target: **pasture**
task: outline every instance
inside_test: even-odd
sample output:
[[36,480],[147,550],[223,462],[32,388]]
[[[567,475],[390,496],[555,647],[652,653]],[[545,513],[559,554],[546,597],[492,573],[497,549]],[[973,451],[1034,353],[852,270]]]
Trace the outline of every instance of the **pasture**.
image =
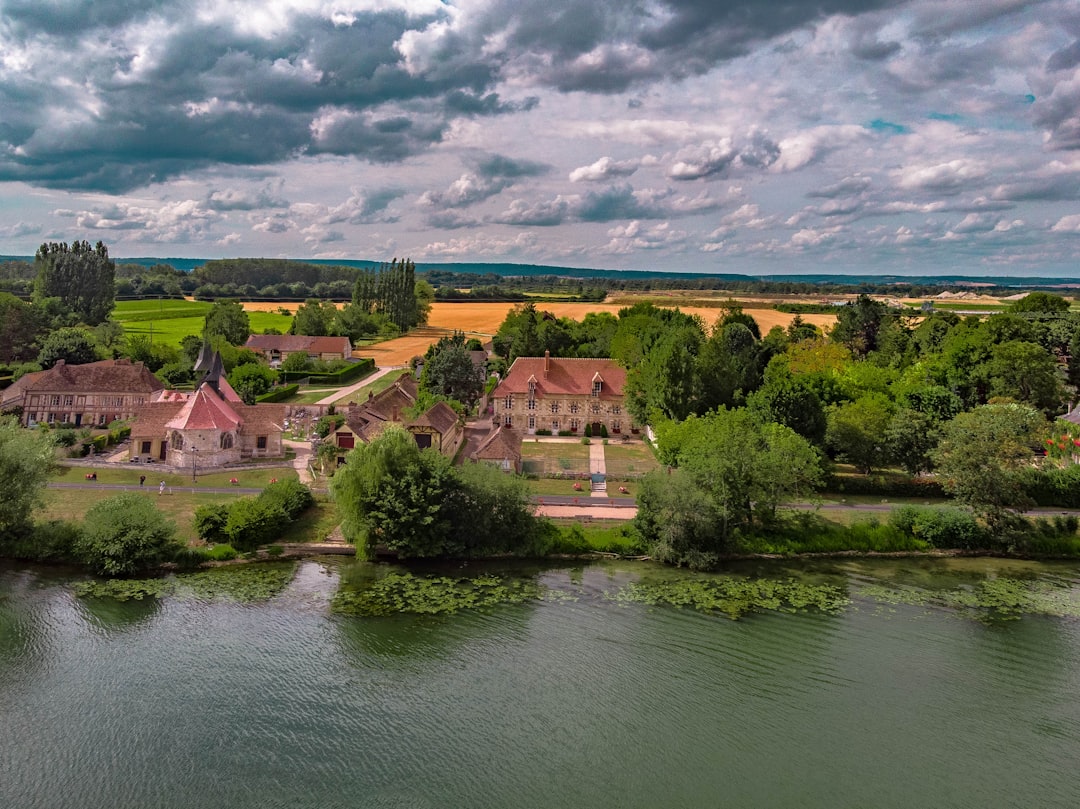
[[[113,313],[113,318],[123,326],[126,334],[141,334],[149,336],[155,342],[179,347],[183,338],[189,335],[200,335],[203,329],[204,319],[212,304],[200,301],[168,299],[160,300],[118,301]],[[252,333],[261,333],[270,327],[286,333],[291,325],[291,316],[283,315],[274,310],[248,311]]]

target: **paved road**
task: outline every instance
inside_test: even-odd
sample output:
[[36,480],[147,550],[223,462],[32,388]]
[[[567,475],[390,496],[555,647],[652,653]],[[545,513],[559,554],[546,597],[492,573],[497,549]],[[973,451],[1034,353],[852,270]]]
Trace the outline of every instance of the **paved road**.
[[323,405],[328,405],[336,402],[345,400],[354,393],[365,386],[390,373],[403,370],[405,366],[400,366],[396,365],[383,367],[354,384],[336,391],[332,394],[317,401],[316,404]]
[[[114,484],[90,482],[80,483],[58,482],[49,482],[47,487],[59,489],[101,489],[121,491],[142,491],[148,493],[156,493],[158,489],[157,485],[142,485]],[[166,486],[165,493],[212,493],[246,495],[262,493],[263,489],[233,486],[223,487],[174,486]]]

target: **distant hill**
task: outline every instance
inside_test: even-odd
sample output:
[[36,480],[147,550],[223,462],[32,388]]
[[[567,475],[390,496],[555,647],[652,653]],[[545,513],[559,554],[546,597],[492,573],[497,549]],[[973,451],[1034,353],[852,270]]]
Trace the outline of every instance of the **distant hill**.
[[[437,263],[423,262],[417,264],[417,272],[436,271],[476,274],[494,274],[509,277],[550,275],[585,279],[594,278],[624,279],[628,280],[717,278],[745,282],[758,281],[856,285],[871,284],[1019,287],[1080,287],[1080,279],[1073,277],[1036,277],[974,276],[947,274],[921,275],[837,274],[783,274],[753,275],[726,273],[669,272],[645,270],[613,270],[529,264],[456,262],[452,263]],[[143,265],[168,264],[179,270],[190,271],[212,259],[198,258],[139,257],[116,257],[117,262]],[[361,268],[377,268],[382,262],[367,260],[325,259],[294,259],[300,263]],[[0,256],[0,262],[7,260],[33,261],[33,256]]]

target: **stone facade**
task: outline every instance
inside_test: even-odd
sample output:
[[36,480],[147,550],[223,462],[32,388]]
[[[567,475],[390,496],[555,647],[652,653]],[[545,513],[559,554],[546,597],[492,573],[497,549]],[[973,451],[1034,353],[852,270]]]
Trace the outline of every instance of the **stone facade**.
[[609,359],[569,359],[546,356],[530,358],[518,357],[491,396],[494,424],[528,434],[535,434],[537,430],[549,430],[554,435],[562,431],[584,436],[586,424],[590,426],[593,434],[598,435],[602,428],[613,435],[638,431],[625,410],[623,393],[626,371]]

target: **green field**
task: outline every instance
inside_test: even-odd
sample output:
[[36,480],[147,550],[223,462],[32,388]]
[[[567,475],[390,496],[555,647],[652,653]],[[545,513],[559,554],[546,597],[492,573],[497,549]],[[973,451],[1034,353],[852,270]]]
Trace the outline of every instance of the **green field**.
[[[92,472],[97,474],[97,484],[107,484],[137,485],[140,475],[147,475],[146,486],[156,488],[161,480],[165,480],[167,487],[192,487],[190,469],[166,472],[139,464],[118,465],[114,468],[92,468],[76,466],[64,466],[51,479],[58,482],[71,483],[85,483],[85,474]],[[237,488],[261,488],[267,486],[272,477],[280,481],[298,478],[294,467],[284,465],[279,467],[266,467],[196,475],[195,488],[213,488],[230,486],[230,479],[237,478]]]
[[[213,305],[206,302],[169,299],[161,300],[118,301],[112,317],[123,326],[126,334],[142,334],[152,337],[155,342],[179,347],[183,338],[189,335],[201,335],[205,316]],[[248,312],[252,333],[261,333],[270,327],[286,333],[291,325],[292,317],[272,312]]]

